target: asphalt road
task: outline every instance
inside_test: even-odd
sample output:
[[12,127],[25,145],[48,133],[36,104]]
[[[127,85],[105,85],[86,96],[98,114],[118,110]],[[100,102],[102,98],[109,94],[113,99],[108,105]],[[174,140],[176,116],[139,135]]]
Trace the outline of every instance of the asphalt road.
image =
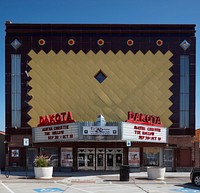
[[145,172],[143,173],[136,173],[130,174],[129,181],[119,181],[119,174],[97,175],[88,175],[84,174],[78,175],[75,174],[61,177],[55,176],[49,180],[38,180],[33,178],[33,176],[28,176],[28,178],[25,176],[11,176],[7,178],[3,175],[0,176],[0,193],[31,193],[46,192],[69,193],[176,193],[180,192],[189,193],[200,193],[200,189],[191,184],[189,177],[189,173],[173,173],[167,174],[163,180],[148,180]]

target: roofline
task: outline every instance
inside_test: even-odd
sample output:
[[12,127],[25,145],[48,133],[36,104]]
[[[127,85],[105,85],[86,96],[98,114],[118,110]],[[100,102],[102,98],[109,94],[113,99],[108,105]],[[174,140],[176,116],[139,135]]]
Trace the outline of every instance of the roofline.
[[120,33],[122,34],[139,33],[160,33],[158,34],[167,33],[176,33],[193,34],[196,32],[195,29],[196,24],[49,24],[47,23],[41,24],[32,23],[34,24],[28,23],[13,23],[8,21],[5,23],[6,27],[6,32],[10,34],[15,33],[26,34],[24,33],[28,34],[41,33],[39,34],[49,33],[53,34],[60,33],[81,34],[93,33],[96,34],[102,33],[103,34]]

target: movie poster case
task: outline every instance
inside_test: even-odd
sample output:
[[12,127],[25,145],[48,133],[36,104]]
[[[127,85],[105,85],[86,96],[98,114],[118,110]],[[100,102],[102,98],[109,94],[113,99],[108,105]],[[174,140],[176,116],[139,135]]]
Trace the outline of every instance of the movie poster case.
[[136,167],[140,167],[140,149],[136,147],[130,147],[129,150],[128,156],[128,160],[129,166]]
[[72,150],[74,149],[70,148],[61,148],[61,167],[72,167],[73,165],[73,153],[72,153],[73,151]]

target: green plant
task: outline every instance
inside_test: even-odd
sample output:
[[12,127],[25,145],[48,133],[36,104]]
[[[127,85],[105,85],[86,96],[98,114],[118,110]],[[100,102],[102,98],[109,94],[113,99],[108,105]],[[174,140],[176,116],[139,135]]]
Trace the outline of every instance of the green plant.
[[51,166],[51,162],[49,158],[48,157],[43,155],[38,155],[40,156],[36,156],[34,162],[34,166],[37,167],[47,167]]

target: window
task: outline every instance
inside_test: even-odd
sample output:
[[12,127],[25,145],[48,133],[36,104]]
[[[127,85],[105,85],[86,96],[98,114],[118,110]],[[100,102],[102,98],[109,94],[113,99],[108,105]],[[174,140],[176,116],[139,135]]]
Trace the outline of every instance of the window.
[[58,149],[56,148],[52,148],[54,147],[50,148],[52,147],[45,147],[40,149],[42,155],[43,153],[43,155],[48,157],[50,160],[53,166],[53,167],[57,167],[58,165]]
[[187,55],[183,55],[181,56],[180,57],[180,128],[188,128],[189,126],[189,56]]
[[21,55],[17,54],[12,54],[11,57],[11,95],[12,103],[11,101],[12,115],[12,127],[21,127]]
[[160,148],[155,148],[151,147],[153,148],[144,147],[143,152],[143,165],[146,166],[159,166],[159,160]]

